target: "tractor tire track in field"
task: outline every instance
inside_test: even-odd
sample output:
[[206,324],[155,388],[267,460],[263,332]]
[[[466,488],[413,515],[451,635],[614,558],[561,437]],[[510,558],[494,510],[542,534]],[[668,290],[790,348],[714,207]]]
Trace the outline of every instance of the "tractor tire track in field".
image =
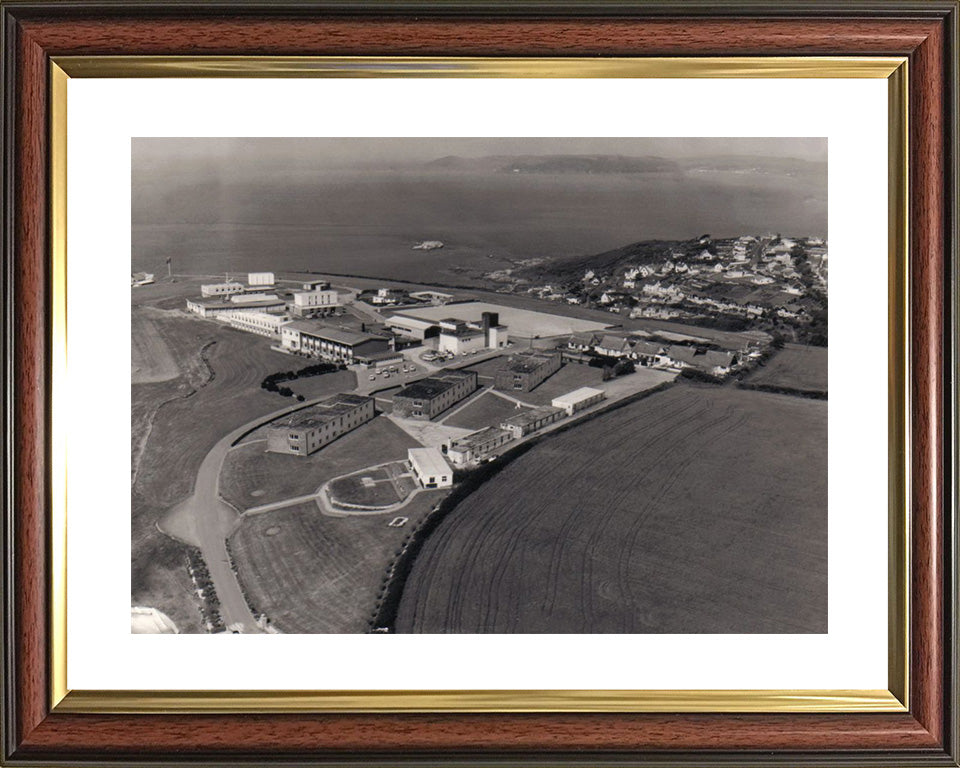
[[799,632],[826,631],[826,402],[719,387],[683,384],[593,419],[532,447],[458,504],[425,541],[406,581],[394,626],[397,632]]

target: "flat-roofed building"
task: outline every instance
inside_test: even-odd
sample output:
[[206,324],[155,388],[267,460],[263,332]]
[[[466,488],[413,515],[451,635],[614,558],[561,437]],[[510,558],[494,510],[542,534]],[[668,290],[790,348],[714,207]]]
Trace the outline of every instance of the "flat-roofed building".
[[393,400],[392,413],[403,418],[428,420],[441,413],[473,392],[477,389],[477,373],[473,371],[450,370],[438,372],[430,376],[407,385],[395,394]]
[[515,415],[503,420],[500,424],[500,428],[511,433],[513,439],[519,439],[563,418],[567,415],[566,411],[562,408],[551,406],[541,406]]
[[325,280],[307,280],[302,283],[302,289],[305,291],[325,290],[330,289],[331,285],[329,281]]
[[252,272],[248,274],[248,284],[251,288],[268,287],[272,287],[275,283],[275,276],[273,272]]
[[217,315],[217,319],[228,324],[235,329],[271,338],[279,338],[282,325],[289,321],[287,316],[254,311],[235,311],[231,312],[224,312]]
[[267,451],[303,456],[313,453],[337,438],[374,418],[374,398],[348,393],[339,393],[309,407],[296,412],[273,423],[267,429]]
[[445,488],[453,485],[453,470],[444,457],[440,449],[436,447],[426,447],[408,449],[408,460],[413,471],[423,488]]
[[314,317],[332,314],[340,305],[340,299],[338,291],[326,289],[317,289],[315,290],[294,292],[292,310],[293,314],[300,317]]
[[201,294],[203,297],[226,296],[243,293],[245,288],[240,282],[227,282],[201,285]]
[[328,327],[317,322],[306,320],[295,320],[283,326],[281,330],[281,347],[285,350],[330,361],[348,363],[372,361],[391,351],[389,340],[383,337]]
[[541,352],[524,352],[510,356],[495,374],[494,387],[501,391],[515,391],[530,392],[551,375],[561,368],[561,355],[557,353]]
[[498,448],[513,440],[513,436],[509,431],[491,426],[451,441],[447,451],[447,456],[454,465],[460,466],[483,459]]
[[499,324],[499,314],[495,312],[483,312],[479,322],[473,322],[451,317],[439,321],[438,351],[454,354],[463,354],[488,349],[497,349],[506,347],[509,340],[507,327]]
[[223,313],[240,312],[281,312],[285,310],[286,306],[285,302],[275,295],[261,294],[241,294],[225,297],[215,297],[195,299],[187,299],[186,304],[188,310],[202,317],[215,317]]
[[603,390],[587,387],[583,387],[552,400],[552,406],[563,409],[569,417],[575,413],[589,407],[594,404],[601,401],[605,398],[605,394]]
[[450,301],[455,297],[451,294],[444,293],[437,291],[428,290],[426,291],[411,292],[409,297],[422,301],[428,301],[437,304],[444,304]]
[[400,336],[421,340],[438,336],[440,332],[439,324],[435,322],[418,318],[409,317],[401,314],[389,316],[385,323],[390,331]]

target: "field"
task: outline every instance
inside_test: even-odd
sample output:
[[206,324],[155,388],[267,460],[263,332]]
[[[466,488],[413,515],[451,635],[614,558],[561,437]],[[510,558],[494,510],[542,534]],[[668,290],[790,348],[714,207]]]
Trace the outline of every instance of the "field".
[[385,508],[399,503],[408,497],[417,487],[416,481],[411,477],[409,471],[400,461],[370,470],[366,470],[333,480],[328,488],[331,501],[336,505],[358,506],[370,509]]
[[[285,386],[289,388],[296,394],[302,395],[308,400],[339,392],[345,392],[352,391],[356,386],[356,375],[353,371],[346,370],[342,371],[336,371],[315,376],[306,377],[286,382],[281,382],[279,386]],[[292,401],[281,396],[275,396],[278,409]],[[298,361],[291,368],[279,370],[297,369],[308,365],[311,361]]]
[[[156,524],[168,510],[190,494],[200,462],[217,440],[233,428],[256,416],[283,407],[280,399],[259,389],[261,378],[289,364],[289,357],[269,350],[267,342],[226,327],[185,316],[178,312],[157,312],[149,319],[182,374],[163,383],[133,384],[131,421],[133,455],[132,502],[132,604],[160,609],[174,621],[183,633],[200,631],[198,606],[186,567],[187,547],[157,531]],[[171,286],[149,286],[134,293],[137,299],[171,300]]]
[[828,380],[828,348],[794,344],[786,344],[783,349],[775,353],[773,357],[749,376],[746,382],[750,385],[790,389],[805,392],[827,393]]
[[180,369],[153,321],[153,311],[149,308],[143,308],[133,313],[131,333],[132,355],[132,384],[139,384],[163,382],[180,376]]
[[417,495],[400,513],[410,521],[401,528],[388,527],[394,514],[331,517],[322,515],[314,504],[305,504],[245,518],[230,540],[232,556],[249,601],[256,611],[266,614],[274,626],[286,633],[347,633],[366,632],[387,570],[412,529],[446,493],[441,491],[425,491]]
[[821,633],[827,630],[827,404],[822,401],[723,387],[698,386],[684,383],[545,438],[480,487],[450,512],[424,545],[404,589],[396,624],[397,632],[510,633]]
[[338,476],[389,461],[406,459],[407,449],[420,445],[385,417],[379,416],[306,457],[265,452],[266,444],[261,441],[243,443],[232,450],[227,456],[221,473],[220,492],[224,499],[240,510],[313,493],[324,483]]
[[517,398],[535,405],[549,405],[554,398],[570,392],[581,387],[588,386],[597,387],[602,384],[602,369],[578,363],[566,363],[558,370],[532,391],[527,393],[516,393]]
[[[454,427],[477,430],[490,425],[497,425],[504,419],[527,410],[522,408],[518,409],[516,403],[489,392],[486,392],[443,421],[445,425]],[[517,393],[521,398],[524,393]]]

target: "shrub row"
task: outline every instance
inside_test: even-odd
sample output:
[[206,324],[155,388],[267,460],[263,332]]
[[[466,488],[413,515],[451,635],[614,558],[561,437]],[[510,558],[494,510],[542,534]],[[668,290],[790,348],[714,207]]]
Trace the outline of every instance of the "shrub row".
[[201,599],[200,611],[203,623],[210,633],[223,631],[225,627],[220,612],[220,602],[206,564],[199,549],[190,548],[187,557],[187,567],[192,580],[200,593]]

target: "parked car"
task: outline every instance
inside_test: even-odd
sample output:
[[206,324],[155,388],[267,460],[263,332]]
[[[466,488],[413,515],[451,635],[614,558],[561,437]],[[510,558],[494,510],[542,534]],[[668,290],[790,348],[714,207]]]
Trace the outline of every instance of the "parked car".
[[375,381],[376,379],[376,374],[370,374],[369,376],[369,380],[371,381]]

